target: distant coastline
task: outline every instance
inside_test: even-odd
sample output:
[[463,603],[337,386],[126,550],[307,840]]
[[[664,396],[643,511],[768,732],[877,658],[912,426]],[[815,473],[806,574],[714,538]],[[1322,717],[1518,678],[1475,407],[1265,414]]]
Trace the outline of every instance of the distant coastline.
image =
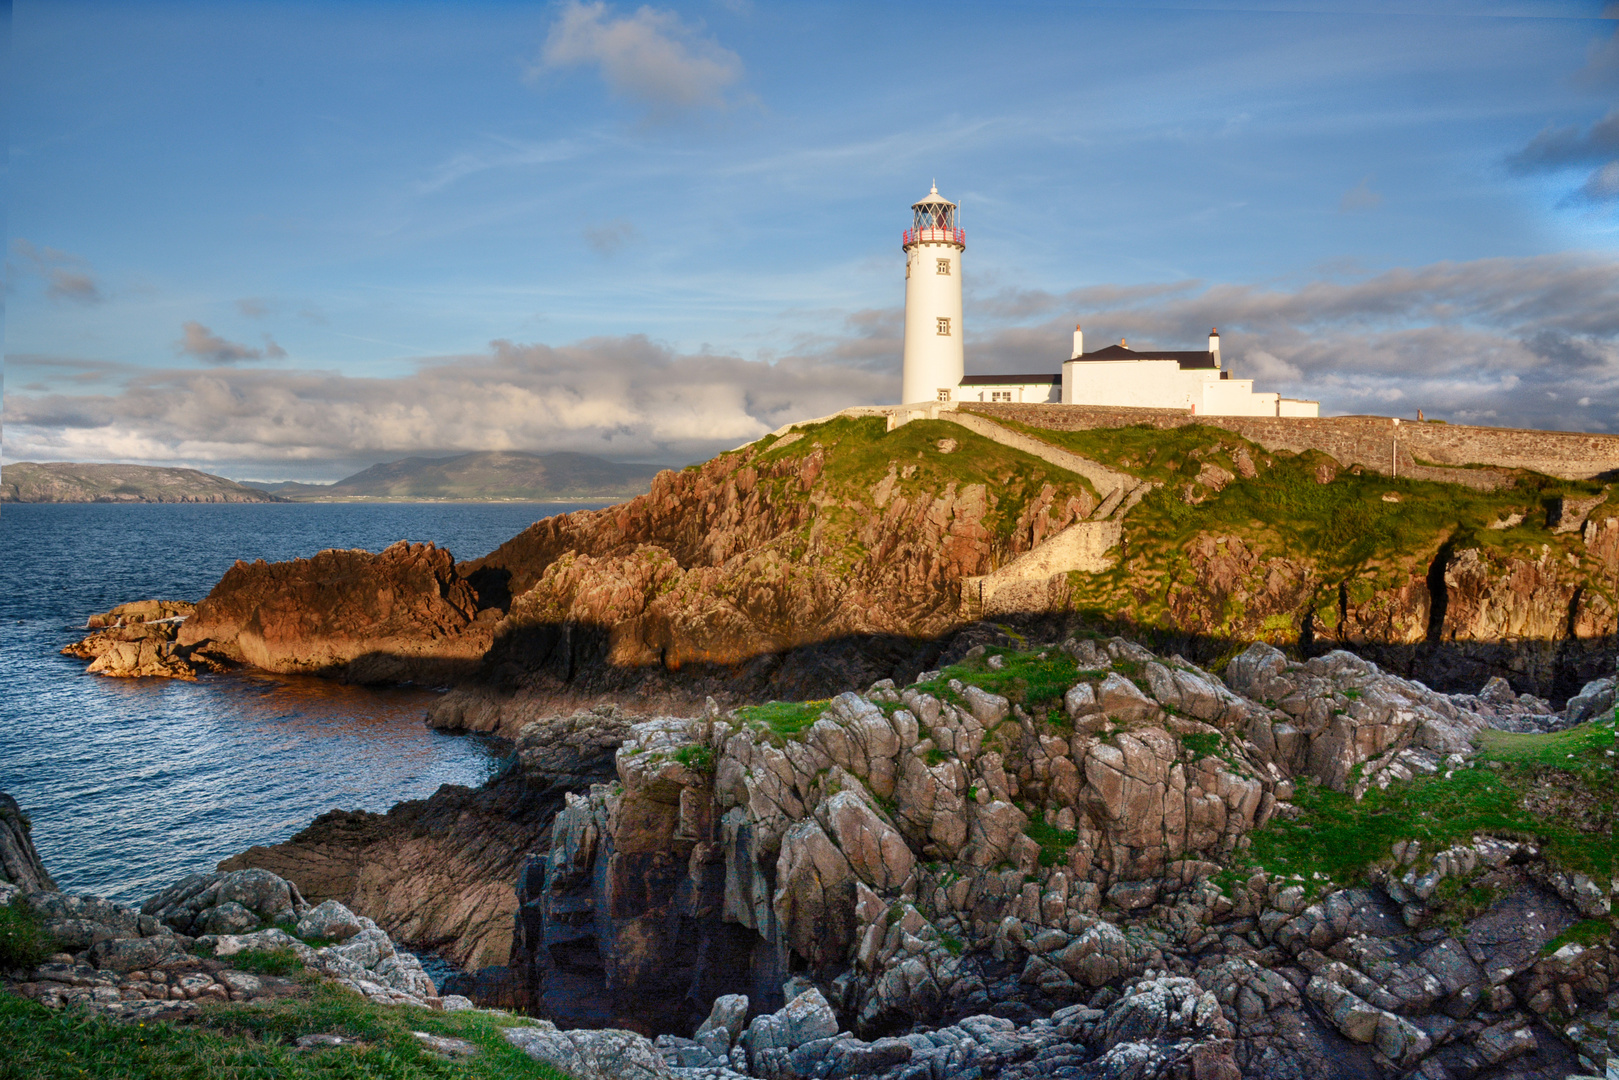
[[53,462],[17,462],[0,468],[0,503],[338,503],[357,504],[412,503],[613,503],[647,493],[660,466],[616,463],[579,453],[474,452],[445,458],[413,458],[379,464],[331,484],[241,482],[193,469],[136,465]]

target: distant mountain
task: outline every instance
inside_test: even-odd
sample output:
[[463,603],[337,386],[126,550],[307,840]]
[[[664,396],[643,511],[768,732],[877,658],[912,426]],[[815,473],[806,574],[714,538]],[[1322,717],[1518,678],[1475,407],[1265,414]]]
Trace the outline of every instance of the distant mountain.
[[45,503],[122,502],[172,503],[185,502],[222,503],[260,503],[284,501],[273,495],[219,476],[192,469],[110,464],[16,462],[0,468],[0,502]]
[[411,458],[374,466],[331,485],[288,483],[261,486],[268,492],[297,501],[318,501],[360,499],[491,501],[611,499],[627,498],[646,493],[659,466],[613,463],[592,456],[565,452],[538,454],[516,451],[473,452],[448,458]]

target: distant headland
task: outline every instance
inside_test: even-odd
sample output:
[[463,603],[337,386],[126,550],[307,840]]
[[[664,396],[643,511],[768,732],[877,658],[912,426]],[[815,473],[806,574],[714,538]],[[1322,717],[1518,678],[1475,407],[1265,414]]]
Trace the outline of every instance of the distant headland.
[[431,501],[580,501],[625,499],[646,493],[660,466],[616,463],[587,455],[563,452],[538,454],[516,451],[491,451],[440,458],[410,458],[374,466],[332,484],[282,483],[243,483],[192,469],[119,464],[17,462],[0,469],[0,502],[47,503],[219,503]]

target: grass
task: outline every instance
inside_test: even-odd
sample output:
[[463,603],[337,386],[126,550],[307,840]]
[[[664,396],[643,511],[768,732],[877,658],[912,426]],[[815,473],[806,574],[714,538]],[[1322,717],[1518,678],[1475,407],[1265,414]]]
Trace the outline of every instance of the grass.
[[[282,999],[270,1004],[221,1004],[202,1008],[197,1021],[184,1023],[117,1024],[77,1010],[55,1010],[0,992],[0,1035],[7,1049],[0,1061],[0,1079],[57,1080],[93,1078],[185,1080],[445,1080],[452,1078],[531,1078],[565,1080],[565,1074],[533,1060],[501,1037],[502,1019],[475,1012],[448,1013],[373,1004],[339,988],[323,984],[304,999]],[[412,1030],[464,1039],[478,1044],[482,1051],[472,1060],[451,1063],[432,1056],[411,1035]],[[358,1038],[364,1045],[295,1053],[294,1039],[308,1033],[332,1033]]]
[[244,950],[229,957],[228,962],[232,968],[251,973],[278,976],[290,976],[303,971],[306,965],[289,946],[270,949],[254,949]]
[[744,706],[736,711],[749,725],[764,728],[785,739],[795,739],[812,726],[830,704],[830,699],[816,701],[796,702],[784,702],[774,701],[759,705]]
[[[778,469],[804,461],[819,451],[823,459],[813,517],[802,526],[793,554],[800,555],[810,547],[813,532],[818,565],[828,570],[849,571],[872,556],[860,538],[869,531],[873,515],[883,513],[875,504],[878,485],[889,484],[889,499],[933,500],[954,484],[958,498],[975,486],[982,487],[986,510],[981,522],[1005,555],[1010,555],[1014,534],[1028,526],[1023,520],[1025,510],[1048,485],[1053,489],[1053,506],[1060,507],[1072,496],[1098,500],[1095,491],[1084,478],[945,421],[915,421],[888,432],[884,418],[841,418],[796,429],[802,436],[784,445],[780,439],[747,451],[760,472],[760,481],[783,503],[804,499],[796,472]],[[942,454],[937,445],[946,438],[955,441],[957,450]]]
[[58,950],[56,940],[44,929],[42,917],[26,904],[19,893],[9,904],[0,906],[0,971],[36,967]]
[[705,744],[692,744],[680,748],[673,756],[673,760],[692,771],[700,773],[711,773],[714,768],[714,750]]
[[1249,866],[1229,869],[1221,879],[1228,882],[1245,878],[1256,869],[1304,879],[1311,894],[1325,886],[1318,874],[1341,886],[1359,881],[1369,867],[1388,860],[1395,841],[1419,839],[1425,852],[1432,853],[1480,834],[1535,840],[1553,864],[1605,882],[1611,873],[1615,851],[1609,825],[1613,811],[1612,759],[1606,754],[1615,747],[1612,718],[1552,734],[1520,734],[1487,730],[1480,738],[1477,766],[1370,789],[1360,801],[1308,781],[1300,782],[1293,801],[1303,812],[1293,820],[1276,819],[1250,835]]
[[1612,920],[1598,919],[1587,919],[1575,923],[1545,945],[1541,950],[1543,955],[1551,955],[1567,944],[1577,944],[1587,947],[1592,947],[1606,942],[1614,932]]
[[[951,680],[973,685],[1031,710],[1059,705],[1068,689],[1081,677],[1075,662],[1065,653],[1053,649],[1044,659],[1034,653],[1006,648],[988,648],[983,655],[958,663],[940,671],[938,677],[925,684],[918,684],[918,688],[941,699],[956,700],[948,685]],[[990,656],[1002,657],[1005,665],[999,669],[988,666]]]
[[[1104,621],[1125,629],[1109,612],[1129,612],[1126,622],[1137,628],[1174,627],[1176,608],[1193,602],[1179,592],[1198,588],[1189,546],[1200,536],[1235,537],[1261,557],[1282,557],[1307,565],[1327,587],[1343,583],[1353,603],[1403,583],[1414,570],[1420,575],[1444,544],[1536,560],[1544,543],[1555,559],[1570,555],[1588,565],[1589,557],[1578,534],[1553,534],[1546,528],[1544,508],[1551,498],[1601,494],[1601,485],[1518,471],[1512,487],[1490,492],[1445,483],[1339,470],[1331,483],[1317,483],[1316,468],[1331,461],[1320,453],[1270,453],[1233,432],[1205,424],[1166,429],[1145,426],[1075,431],[1042,430],[997,417],[999,423],[1163,486],[1148,495],[1126,520],[1126,560],[1107,573],[1080,576],[1073,582],[1075,610],[1102,613]],[[1288,642],[1297,637],[1299,612],[1249,612],[1236,600],[1212,611],[1203,618],[1213,635]],[[1189,480],[1206,461],[1234,475],[1219,493],[1199,486],[1200,501],[1193,505],[1182,498]],[[1321,589],[1316,621],[1331,626],[1338,621],[1336,588]],[[1605,574],[1590,572],[1589,587],[1613,599]],[[1259,473],[1244,479],[1235,461],[1245,453]],[[1523,523],[1508,529],[1489,528],[1512,513],[1523,514]],[[1398,495],[1399,502],[1384,502],[1387,493]]]
[[1023,806],[1029,820],[1024,832],[1040,846],[1040,866],[1049,868],[1066,864],[1072,847],[1078,840],[1077,830],[1062,830],[1045,822],[1037,810]]

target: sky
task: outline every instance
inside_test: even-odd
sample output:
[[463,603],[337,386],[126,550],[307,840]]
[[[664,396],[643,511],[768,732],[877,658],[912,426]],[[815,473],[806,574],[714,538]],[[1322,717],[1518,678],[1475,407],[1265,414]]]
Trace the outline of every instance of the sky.
[[1079,321],[1091,347],[1127,336],[1135,347],[1196,348],[1217,324],[1226,366],[1261,389],[1320,400],[1323,414],[1427,415],[1455,422],[1619,433],[1619,3],[1559,1],[852,4],[711,0],[671,4],[326,2],[92,3],[16,0],[10,19],[3,459],[185,464],[240,479],[332,481],[376,462],[477,450],[582,451],[615,460],[684,465],[796,421],[899,397],[904,277],[900,234],[930,183],[961,206],[967,372],[1057,372]]

